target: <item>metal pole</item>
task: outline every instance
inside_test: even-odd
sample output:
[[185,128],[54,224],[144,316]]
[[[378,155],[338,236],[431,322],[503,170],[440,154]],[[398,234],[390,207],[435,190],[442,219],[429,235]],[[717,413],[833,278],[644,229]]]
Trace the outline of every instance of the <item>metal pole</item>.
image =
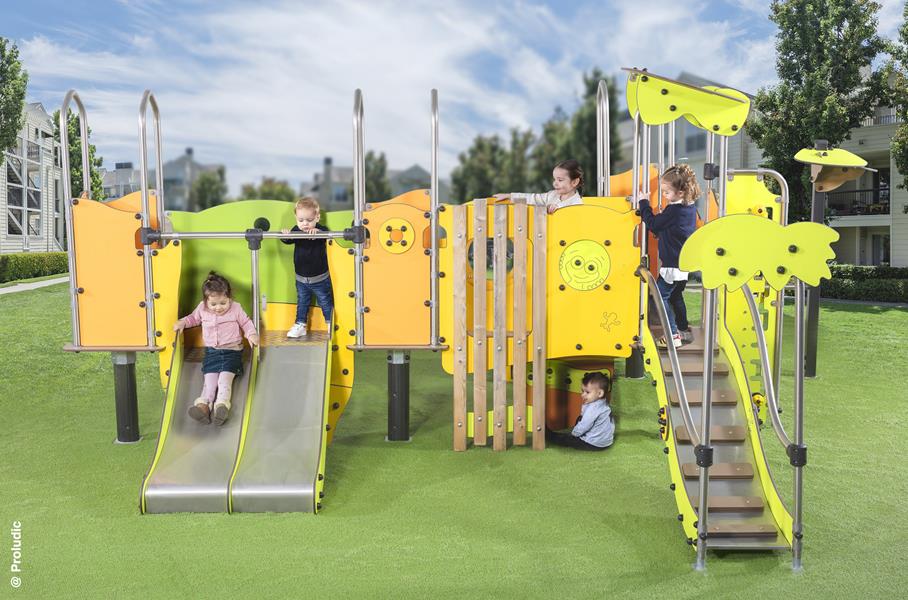
[[718,216],[723,217],[726,213],[726,204],[727,174],[728,146],[728,137],[722,136],[719,141],[719,177],[717,198],[718,208]]
[[[663,124],[658,126],[658,134],[657,139],[658,143],[657,164],[660,178],[665,171],[665,164],[664,160],[665,156],[665,125]],[[660,208],[662,204],[662,190],[660,185],[657,190],[657,203]]]
[[669,122],[669,131],[668,154],[668,162],[669,166],[673,166],[676,162],[676,149],[675,145],[676,129],[676,121]]
[[[163,229],[163,207],[164,203],[163,194],[163,164],[162,160],[160,115],[156,99],[151,91],[146,88],[141,100],[139,110],[140,166],[142,209],[142,228],[151,228],[148,195],[147,137],[146,117],[148,105],[151,105],[155,130],[156,152],[156,192],[158,229]],[[148,346],[154,346],[156,342],[156,332],[154,314],[154,296],[152,266],[152,249],[150,244],[143,244],[143,262],[145,290],[146,329]]]
[[[634,130],[632,160],[632,191],[631,202],[633,207],[637,210],[640,196],[640,157],[641,153],[640,134],[640,117],[638,111],[634,116]],[[639,379],[644,377],[644,364],[642,352],[639,347],[633,347],[631,355],[625,361],[625,377],[632,379]],[[640,295],[638,307],[638,344],[642,343],[643,328],[644,324],[643,317],[644,311],[645,293],[643,280],[641,278],[640,287]],[[646,243],[645,226],[642,222],[638,225],[638,230],[641,249],[641,264],[645,264],[644,260]]]
[[68,131],[68,116],[70,102],[75,102],[79,114],[82,154],[83,190],[90,193],[91,189],[90,180],[90,169],[88,149],[88,134],[87,115],[83,104],[77,92],[71,88],[65,96],[59,116],[59,124],[61,139],[61,155],[63,171],[62,181],[63,187],[64,216],[66,224],[67,238],[67,254],[70,284],[70,294],[73,340],[73,346],[77,348],[81,346],[81,338],[79,322],[78,294],[74,238],[73,212],[72,208],[74,200],[72,193]]
[[713,350],[716,340],[715,318],[716,312],[716,289],[704,289],[703,321],[704,335],[704,364],[702,394],[701,427],[701,445],[696,447],[697,463],[700,467],[699,485],[698,527],[697,556],[695,566],[695,570],[705,570],[708,529],[708,511],[709,467],[712,463],[712,449],[710,445],[711,400],[713,376]]
[[[354,140],[353,190],[354,194],[354,226],[360,228],[363,224],[363,216],[365,201],[364,146],[363,123],[363,98],[361,90],[357,89],[354,95],[354,105],[353,118]],[[364,345],[364,312],[363,257],[363,244],[355,244],[355,265],[356,327],[356,344],[360,346]]]
[[[259,252],[260,244],[256,247],[250,245],[251,255],[252,294],[253,321],[255,329],[261,340],[262,336],[261,328],[261,314],[259,268]],[[329,338],[331,336],[329,328]]]
[[610,195],[610,123],[608,90],[606,81],[600,80],[597,92],[597,196],[606,197]]
[[431,253],[430,279],[431,283],[430,297],[431,309],[430,336],[430,344],[438,346],[439,340],[439,281],[438,240],[439,236],[438,225],[438,213],[439,209],[437,164],[438,144],[438,126],[439,122],[438,109],[438,94],[437,89],[431,89],[431,122],[430,199]]
[[136,357],[136,352],[112,352],[111,355],[114,371],[115,397],[115,408],[117,427],[117,434],[116,443],[137,443],[141,438],[139,430],[135,365]]
[[[796,279],[795,294],[795,362],[794,445],[800,449],[803,445],[803,397],[805,370],[804,292],[805,284],[801,281]],[[803,466],[795,466],[794,481],[794,512],[793,519],[792,566],[794,570],[801,570],[803,524],[802,520]]]
[[409,428],[409,374],[410,358],[409,353],[402,351],[394,351],[388,354],[388,431],[386,441],[410,441]]

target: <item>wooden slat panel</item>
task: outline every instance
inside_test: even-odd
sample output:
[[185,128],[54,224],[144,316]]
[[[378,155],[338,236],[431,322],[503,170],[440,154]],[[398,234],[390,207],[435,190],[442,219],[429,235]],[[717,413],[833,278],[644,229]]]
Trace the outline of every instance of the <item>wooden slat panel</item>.
[[494,206],[494,255],[493,300],[494,308],[493,319],[494,343],[493,364],[493,449],[497,451],[506,450],[507,446],[507,295],[507,243],[508,205],[503,204]]
[[473,254],[473,310],[474,316],[473,333],[474,395],[473,399],[474,417],[474,445],[487,445],[487,393],[486,378],[487,374],[486,323],[486,272],[487,268],[486,251],[487,246],[486,211],[487,203],[485,199],[476,199],[474,203]]
[[451,206],[453,213],[453,266],[454,288],[453,292],[454,380],[453,442],[455,451],[464,451],[467,447],[467,345],[466,327],[467,311],[466,293],[467,285],[467,207],[462,205]]
[[[752,479],[754,474],[753,467],[748,463],[717,463],[709,468],[709,479]],[[699,478],[699,466],[695,463],[684,463],[682,466],[682,472],[685,478]]]
[[526,321],[527,312],[526,297],[526,273],[527,219],[526,204],[522,201],[514,202],[514,233],[513,237],[514,257],[512,272],[513,288],[513,378],[513,444],[518,445],[526,445],[526,382],[527,378]]
[[[546,297],[547,293],[546,234],[547,215],[545,206],[535,206],[534,211],[533,265],[533,347],[534,374],[544,374],[546,368],[547,340]],[[545,449],[545,387],[540,380],[539,384],[533,386],[533,449],[538,450]]]
[[[710,442],[743,442],[747,432],[743,426],[712,426],[710,429]],[[682,425],[675,429],[676,440],[680,443],[690,443],[691,439],[686,426]]]

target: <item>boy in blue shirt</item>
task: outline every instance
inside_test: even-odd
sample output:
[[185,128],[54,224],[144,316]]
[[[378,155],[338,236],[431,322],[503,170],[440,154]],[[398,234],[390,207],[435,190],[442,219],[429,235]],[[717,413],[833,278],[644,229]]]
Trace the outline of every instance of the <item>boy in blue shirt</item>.
[[553,431],[546,428],[546,440],[554,444],[583,450],[600,451],[612,446],[615,428],[611,413],[611,409],[606,395],[610,388],[610,379],[601,372],[591,372],[585,374],[582,381],[582,398],[581,415],[573,429],[570,433]]

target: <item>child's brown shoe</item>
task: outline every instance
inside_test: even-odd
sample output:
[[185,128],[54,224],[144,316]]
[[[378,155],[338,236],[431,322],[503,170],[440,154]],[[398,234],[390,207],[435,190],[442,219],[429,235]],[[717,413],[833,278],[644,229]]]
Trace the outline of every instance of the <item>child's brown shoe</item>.
[[210,412],[211,412],[207,403],[199,403],[190,407],[188,412],[189,416],[200,423],[206,424],[210,423]]
[[226,404],[222,403],[216,403],[214,407],[213,416],[213,423],[217,425],[223,425],[228,418],[229,414],[229,409]]

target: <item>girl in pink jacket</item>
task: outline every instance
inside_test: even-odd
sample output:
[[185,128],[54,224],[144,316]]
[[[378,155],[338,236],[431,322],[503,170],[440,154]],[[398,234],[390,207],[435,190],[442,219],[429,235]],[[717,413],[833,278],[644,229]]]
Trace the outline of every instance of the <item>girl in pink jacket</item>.
[[252,345],[259,345],[259,338],[252,320],[248,317],[239,303],[233,301],[230,283],[226,278],[211,271],[202,286],[203,300],[191,314],[177,321],[173,330],[180,331],[185,328],[201,325],[205,351],[202,368],[204,382],[201,394],[189,409],[189,416],[201,423],[213,422],[218,425],[223,425],[229,415],[232,386],[234,378],[242,373],[243,333]]

